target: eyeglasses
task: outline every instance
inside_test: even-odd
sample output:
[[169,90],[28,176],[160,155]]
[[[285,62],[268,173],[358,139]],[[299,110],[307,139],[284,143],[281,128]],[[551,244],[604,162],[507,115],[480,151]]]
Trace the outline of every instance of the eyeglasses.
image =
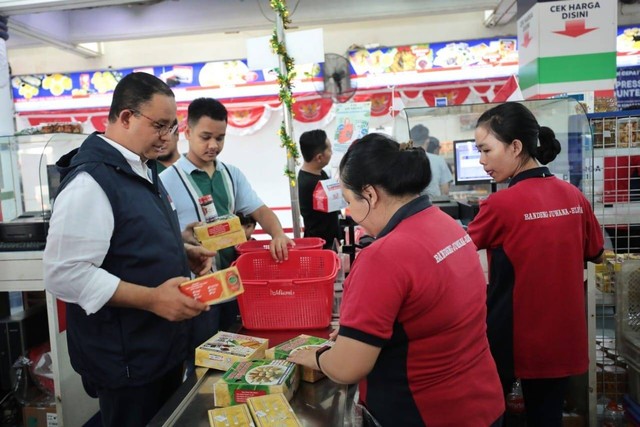
[[178,128],[178,123],[176,122],[170,125],[164,125],[152,119],[139,111],[131,109],[131,110],[135,115],[139,115],[143,117],[152,122],[153,128],[155,129],[159,136],[164,136],[168,134],[173,134]]

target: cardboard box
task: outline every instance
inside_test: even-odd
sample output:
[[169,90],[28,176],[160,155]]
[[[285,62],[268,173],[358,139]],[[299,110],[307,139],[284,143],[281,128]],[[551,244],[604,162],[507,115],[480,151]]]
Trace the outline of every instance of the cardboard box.
[[313,193],[313,209],[318,211],[327,212],[334,212],[346,207],[347,204],[343,197],[340,185],[337,179],[331,178],[332,179],[322,180],[317,183]]
[[255,427],[251,414],[247,405],[245,404],[238,405],[222,408],[218,408],[210,410],[208,412],[210,427],[226,427],[230,426],[239,427]]
[[218,251],[222,249],[238,245],[238,244],[246,242],[246,235],[244,230],[236,230],[231,232],[215,236],[211,238],[205,239],[200,241],[202,245],[207,249],[213,251]]
[[[322,347],[333,345],[333,341],[303,334],[284,342],[274,347],[267,349],[264,356],[269,359],[285,359],[292,353],[301,349],[313,349],[317,350]],[[325,375],[320,371],[305,367],[301,367],[301,379],[306,382],[315,382],[325,377]]]
[[58,427],[58,422],[56,408],[55,404],[51,406],[35,406],[28,405],[23,407],[22,414],[24,427]]
[[286,398],[281,392],[274,394],[248,398],[247,403],[252,416],[256,423],[256,427],[302,427],[302,424],[294,412]]
[[220,217],[213,222],[200,226],[194,227],[194,233],[196,237],[207,249],[216,251],[222,249],[233,246],[246,241],[246,236],[240,222],[239,218],[235,215],[226,215]]
[[297,365],[283,360],[252,360],[243,362],[236,362],[231,367],[214,385],[214,405],[218,407],[224,407],[246,402],[248,398],[281,392],[287,399],[291,399],[299,384],[299,378],[297,370]]
[[206,304],[211,305],[225,302],[243,293],[244,290],[239,272],[236,267],[231,267],[185,282],[180,285],[180,290],[185,294]]
[[585,427],[585,421],[583,416],[576,413],[569,413],[563,412],[563,416],[562,423],[563,427]]
[[254,359],[263,359],[265,351],[268,346],[268,339],[254,337],[221,331],[205,342],[198,347],[195,352],[195,365],[219,370],[226,371],[236,362],[244,361]]

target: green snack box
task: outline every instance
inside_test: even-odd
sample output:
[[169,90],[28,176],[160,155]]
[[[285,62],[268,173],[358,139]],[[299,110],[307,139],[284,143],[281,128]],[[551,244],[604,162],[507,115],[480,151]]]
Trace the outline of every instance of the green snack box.
[[[285,359],[292,353],[301,349],[318,349],[325,346],[329,346],[333,345],[333,341],[303,334],[298,336],[266,350],[265,357],[269,359]],[[301,377],[303,381],[313,383],[325,377],[325,375],[320,371],[306,367],[302,367],[301,372]]]
[[276,393],[283,393],[290,401],[299,384],[299,377],[297,373],[297,365],[283,360],[251,360],[242,362],[236,362],[229,369],[214,385],[214,405],[218,407],[224,407],[246,402],[247,398],[257,396]]

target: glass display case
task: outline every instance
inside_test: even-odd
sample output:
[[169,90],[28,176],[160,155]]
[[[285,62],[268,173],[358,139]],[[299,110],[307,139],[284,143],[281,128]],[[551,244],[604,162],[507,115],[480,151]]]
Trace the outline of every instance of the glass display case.
[[81,144],[87,136],[83,134],[67,133],[57,133],[53,134],[43,134],[8,136],[0,136],[0,221],[11,221],[25,214],[38,212],[46,216],[51,209],[52,191],[57,187],[59,177],[54,166],[56,161],[63,155]]
[[[47,224],[57,181],[55,163],[60,157],[81,144],[88,135],[81,134],[57,133],[13,136],[0,136],[0,292],[41,292],[45,290],[42,262],[44,243],[38,248],[33,241],[21,242],[2,240],[9,235],[7,230],[18,231],[21,225]],[[83,389],[81,378],[71,367],[67,347],[64,305],[49,293],[44,291],[45,296],[51,361],[51,371],[54,389],[58,425],[83,426],[98,410],[97,400],[89,397]],[[30,243],[14,247],[13,243]],[[45,233],[37,237],[46,237]]]
[[[591,134],[588,120],[582,105],[572,98],[559,98],[554,99],[522,101],[534,114],[540,124],[552,128],[563,149],[556,159],[548,165],[552,173],[561,178],[574,184],[583,190],[583,172],[585,164],[585,156],[590,158],[591,144]],[[405,108],[395,119],[396,138],[400,141],[409,140],[410,129],[419,124],[428,127],[430,136],[440,140],[440,155],[444,157],[456,177],[454,153],[454,141],[473,140],[476,122],[482,113],[498,104],[486,103],[488,104],[473,104],[439,107],[419,107]],[[472,185],[452,185],[449,194],[456,200],[464,200],[473,196],[486,196],[491,190],[490,184],[476,184]]]

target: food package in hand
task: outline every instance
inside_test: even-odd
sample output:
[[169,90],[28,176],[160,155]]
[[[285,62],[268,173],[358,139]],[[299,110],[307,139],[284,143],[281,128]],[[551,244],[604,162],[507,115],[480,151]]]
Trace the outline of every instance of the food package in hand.
[[195,365],[224,371],[228,370],[235,362],[244,361],[254,359],[263,359],[268,345],[268,339],[261,338],[221,331],[220,331],[197,348],[195,352]]
[[262,359],[234,363],[229,369],[214,385],[214,405],[220,407],[224,407],[246,402],[248,398],[267,394],[282,393],[289,401],[299,386],[299,377],[296,364],[283,360],[266,360]]
[[208,305],[219,304],[231,300],[244,292],[241,278],[238,269],[234,266],[184,282],[180,286],[181,292]]
[[[291,354],[303,349],[317,350],[325,346],[329,346],[333,345],[333,341],[303,334],[298,336],[266,350],[265,357],[269,359],[285,359]],[[320,371],[303,366],[301,370],[301,378],[303,381],[313,383],[325,377],[325,375]]]
[[237,215],[225,215],[219,217],[214,221],[201,226],[194,227],[194,234],[197,239],[203,246],[209,250],[216,251],[242,243],[246,241],[246,235]]

